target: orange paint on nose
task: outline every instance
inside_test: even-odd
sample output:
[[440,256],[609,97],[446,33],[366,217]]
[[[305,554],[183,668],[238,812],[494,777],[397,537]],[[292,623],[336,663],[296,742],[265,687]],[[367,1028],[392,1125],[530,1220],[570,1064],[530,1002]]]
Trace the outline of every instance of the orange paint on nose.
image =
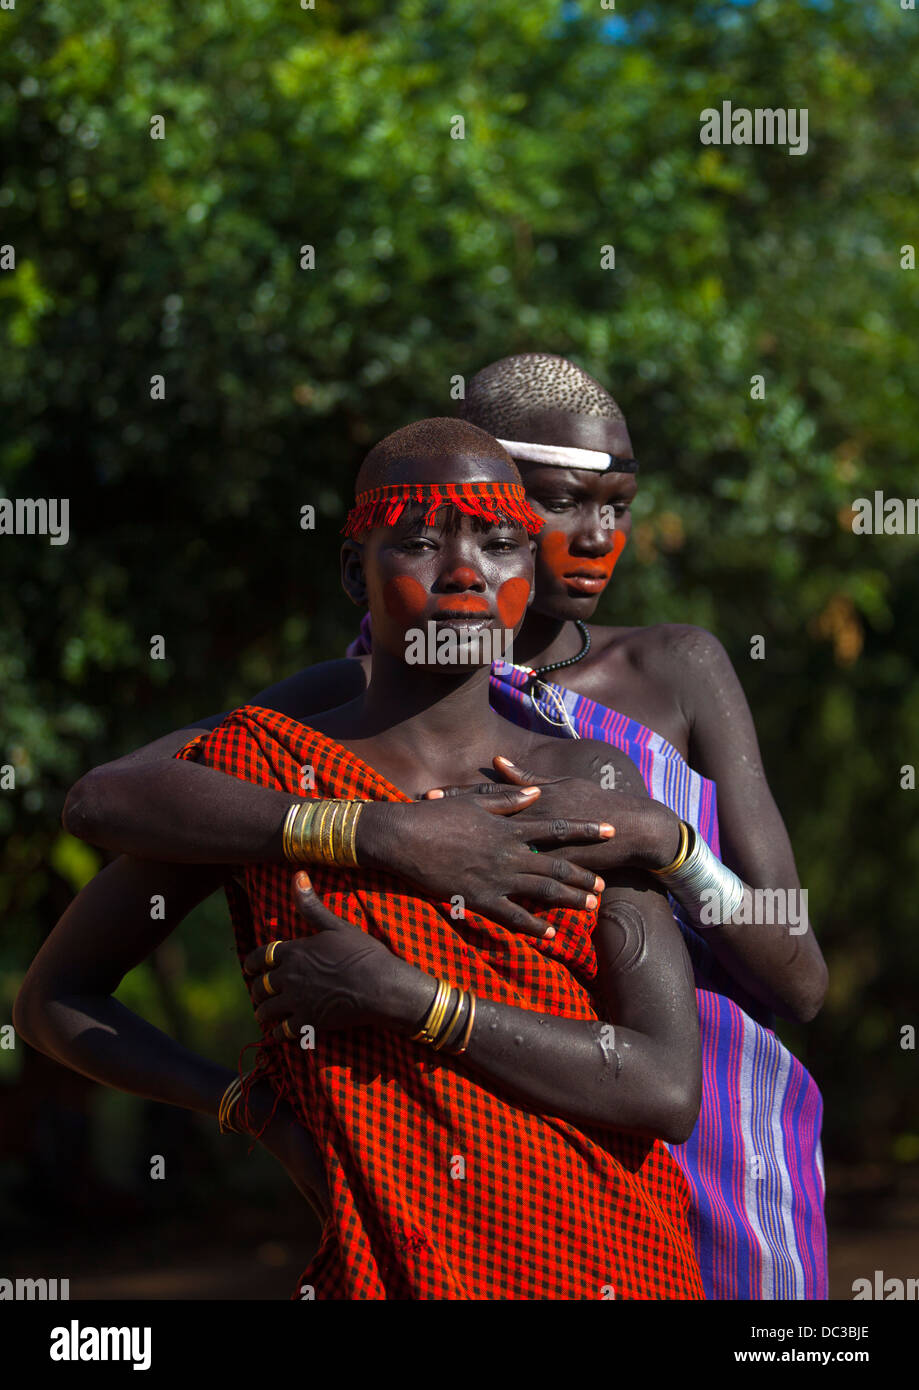
[[625,531],[613,531],[612,536],[612,548],[606,555],[589,557],[572,555],[568,547],[569,539],[565,532],[559,530],[546,533],[538,542],[540,556],[552,573],[561,579],[576,573],[599,578],[609,579],[625,545],[627,537]]
[[383,588],[383,595],[386,612],[399,623],[410,624],[418,621],[423,617],[428,601],[428,595],[423,585],[417,580],[409,576],[400,575],[386,581]]
[[515,628],[525,613],[530,592],[530,583],[522,577],[515,577],[506,581],[499,587],[496,598],[498,612],[504,627],[508,629]]
[[466,588],[473,588],[480,582],[479,577],[476,572],[467,566],[461,566],[450,573],[449,578],[455,584],[464,586]]

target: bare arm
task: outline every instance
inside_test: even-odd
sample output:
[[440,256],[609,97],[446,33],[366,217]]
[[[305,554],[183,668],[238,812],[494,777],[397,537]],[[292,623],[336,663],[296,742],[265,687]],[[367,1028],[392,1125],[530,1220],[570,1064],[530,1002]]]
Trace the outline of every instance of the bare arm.
[[[809,920],[788,834],[767,782],[752,716],[739,680],[721,643],[703,628],[678,628],[670,650],[691,730],[689,757],[692,768],[716,782],[722,859],[745,883],[744,925],[728,924],[706,928],[704,935],[718,959],[748,991],[780,1015],[805,1023],[817,1015],[826,995],[827,969]],[[753,889],[785,889],[783,901],[795,911],[773,912],[762,899],[759,908]],[[768,916],[781,916],[786,920],[769,922]]]
[[[292,797],[285,793],[243,782],[216,769],[174,758],[176,753],[197,734],[215,728],[225,716],[216,715],[163,737],[127,755],[90,771],[72,787],[64,807],[63,824],[68,833],[114,852],[181,863],[226,864],[282,859],[281,826]],[[252,702],[298,719],[352,699],[364,689],[364,671],[360,660],[343,659],[314,666],[254,696]]]
[[[211,866],[193,868],[121,859],[106,867],[73,901],[35,958],[16,998],[13,1017],[17,1033],[42,1053],[106,1086],[215,1117],[222,1094],[237,1072],[192,1052],[111,997],[125,975],[149,955],[175,928],[188,912],[222,883],[223,871]],[[266,1079],[251,1087],[248,1115],[233,1117],[239,1128],[248,1120],[261,1143],[279,1162],[322,1219],[329,1207],[324,1172],[311,1139],[283,1100],[276,1107],[273,1087]],[[152,895],[164,897],[164,920],[150,918]]]
[[[635,875],[624,875],[604,894],[595,937],[598,957],[597,1000],[611,1023],[571,1020],[478,998],[472,1036],[460,1063],[499,1084],[513,1097],[540,1111],[605,1128],[642,1130],[676,1143],[687,1140],[697,1119],[701,1093],[701,1065],[697,1007],[690,963],[664,893]],[[285,942],[276,951],[269,997],[259,977],[252,988],[260,1023],[279,1031],[284,1019],[296,1037],[303,1025],[339,1027],[372,1020],[413,1035],[433,1002],[437,986],[435,978],[399,959],[382,944],[326,909],[311,888],[295,887],[295,900],[302,915],[319,929],[313,936]],[[264,948],[259,948],[245,963],[256,977],[264,967]]]
[[[201,763],[176,759],[175,754],[196,735],[217,727],[225,716],[218,715],[167,735],[129,755],[91,771],[76,784],[68,796],[63,818],[66,829],[77,837],[136,858],[190,864],[283,863],[282,826],[295,797],[287,792],[252,784]],[[534,799],[507,788],[485,804],[437,806],[433,803],[370,803],[361,815],[357,830],[357,854],[364,867],[390,869],[433,894],[460,891],[472,907],[516,930],[542,936],[546,925],[509,896],[536,893],[549,905],[583,909],[596,884],[596,875],[564,860],[533,859],[528,846],[534,827],[516,821],[514,813],[532,805]],[[364,663],[349,659],[315,666],[253,697],[253,702],[300,720],[334,702],[347,702],[364,688]],[[457,838],[467,843],[467,855],[457,887],[457,870],[443,868],[451,864]],[[595,840],[597,827],[580,823],[570,836]]]
[[[222,877],[214,867],[191,869],[121,858],[100,872],[70,905],[32,963],[14,1003],[14,1025],[18,1034],[39,1050],[96,1081],[141,1096],[215,1116],[219,1099],[235,1072],[195,1055],[111,997],[126,974],[146,958],[194,907],[218,887]],[[151,897],[163,895],[165,920],[151,920]]]
[[[701,914],[701,931],[721,965],[753,996],[778,1015],[802,1022],[811,1021],[822,1005],[828,979],[825,964],[809,921],[787,832],[766,780],[753,721],[739,681],[721,644],[708,632],[694,627],[667,625],[655,630],[644,657],[648,669],[678,699],[689,731],[689,765],[716,783],[722,860],[744,883],[744,900],[731,923],[709,926]],[[638,770],[618,748],[584,739],[573,745],[559,741],[560,753],[542,751],[534,766],[568,774],[556,780],[510,765],[498,769],[507,780],[519,785],[540,785],[542,813],[590,815],[613,823],[616,835],[605,843],[564,850],[567,857],[608,877],[621,865],[644,870],[665,866],[675,858],[680,842],[678,817],[662,802],[650,801]],[[615,790],[602,792],[601,771],[615,769]]]

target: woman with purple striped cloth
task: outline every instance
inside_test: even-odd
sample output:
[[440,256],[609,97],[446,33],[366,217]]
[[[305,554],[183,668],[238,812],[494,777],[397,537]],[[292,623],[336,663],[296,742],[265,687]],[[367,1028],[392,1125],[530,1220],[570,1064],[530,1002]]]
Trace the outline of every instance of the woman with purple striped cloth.
[[[712,853],[738,875],[745,894],[732,924],[718,925],[690,885],[671,900],[694,966],[702,1036],[703,1096],[700,1117],[690,1141],[670,1148],[688,1178],[694,1201],[691,1226],[708,1299],[826,1299],[827,1267],[820,1092],[808,1073],[772,1030],[773,1013],[807,1023],[823,1004],[827,971],[808,919],[787,833],[766,781],[750,711],[727,654],[712,634],[691,626],[609,627],[587,625],[628,537],[637,466],[622,411],[600,384],[566,359],[546,354],[521,354],[487,366],[469,382],[462,415],[499,438],[518,464],[530,502],[547,523],[537,539],[536,595],[515,648],[515,664],[496,662],[491,671],[491,704],[513,722],[563,737],[604,740],[627,753],[641,773],[651,797],[674,812],[670,840],[661,840],[658,860],[669,863],[678,819],[690,826]],[[506,783],[539,785],[538,781],[497,763]],[[349,654],[366,658],[371,638],[367,622]],[[612,817],[627,849],[622,817]],[[542,783],[542,813],[550,806]]]
[[[468,906],[522,932],[542,933],[545,925],[525,910],[537,879],[541,907],[579,905],[573,869],[628,868],[661,870],[694,968],[701,1029],[703,1088],[700,1117],[689,1141],[669,1146],[687,1179],[693,1201],[690,1224],[707,1299],[824,1299],[828,1295],[820,1093],[811,1076],[774,1034],[773,1015],[809,1022],[823,1005],[827,971],[807,916],[788,836],[766,781],[750,711],[732,665],[718,640],[700,628],[675,624],[640,627],[588,625],[629,534],[637,468],[623,415],[611,396],[589,374],[557,355],[523,354],[493,363],[469,381],[463,417],[496,436],[518,463],[531,505],[546,522],[537,538],[535,594],[510,662],[495,662],[490,680],[492,706],[510,721],[564,738],[604,740],[632,758],[652,799],[639,799],[616,790],[612,767],[595,805],[572,807],[562,788],[495,757],[498,781],[469,789],[416,789],[427,798],[364,812],[356,846],[360,862],[388,868],[433,895],[463,897]],[[63,820],[68,831],[114,852],[185,862],[242,863],[283,858],[282,822],[289,804],[278,793],[174,757],[194,733],[214,729],[225,716],[219,713],[87,774],[71,791]],[[347,657],[306,668],[247,701],[301,721],[357,697],[370,671],[371,632],[366,619]],[[575,817],[612,821],[616,837],[604,846],[573,845],[565,823]],[[529,853],[533,818],[544,820],[540,854]]]

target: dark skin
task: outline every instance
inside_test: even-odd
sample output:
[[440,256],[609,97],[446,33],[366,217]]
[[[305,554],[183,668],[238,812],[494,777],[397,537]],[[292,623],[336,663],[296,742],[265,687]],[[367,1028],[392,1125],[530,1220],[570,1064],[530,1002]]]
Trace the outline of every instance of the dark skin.
[[[637,478],[631,469],[633,449],[624,423],[542,411],[520,425],[522,437],[610,452],[618,466],[605,473],[520,464],[531,503],[547,522],[537,541],[536,593],[514,648],[514,660],[537,667],[574,655],[582,644],[573,619],[588,621],[593,644],[587,658],[549,677],[637,720],[667,738],[696,771],[717,783],[722,859],[748,885],[744,914],[751,921],[750,889],[800,887],[791,844],[766,779],[753,721],[738,678],[722,645],[706,630],[686,625],[604,626],[589,624],[604,586],[592,593],[566,580],[545,555],[546,535],[561,532],[575,569],[600,564],[615,544],[602,508],[611,508],[615,530],[629,536]],[[417,806],[380,808],[361,821],[358,849],[363,862],[396,871],[424,890],[444,897],[442,865],[451,862],[450,848],[461,835],[475,865],[468,884],[458,887],[471,906],[517,930],[539,933],[542,928],[513,897],[521,875],[539,867],[544,904],[582,906],[589,883],[564,877],[566,859],[604,873],[615,867],[648,868],[671,862],[680,841],[676,817],[664,805],[593,787],[589,799],[566,805],[543,780],[532,805],[508,800],[506,791],[443,798],[454,806],[439,822]],[[111,850],[193,862],[281,859],[281,825],[289,797],[229,779],[215,770],[175,761],[173,755],[195,731],[217,727],[219,714],[88,773],[70,792],[63,822],[70,832]],[[750,994],[780,1016],[807,1023],[823,1006],[827,969],[812,929],[794,936],[782,925],[727,925],[707,928],[705,936],[722,965]],[[298,673],[253,697],[253,701],[301,720],[358,696],[370,675],[370,657],[326,662]],[[565,835],[539,841],[545,853],[529,855],[532,826],[518,813],[521,805],[551,833],[573,815],[615,825],[615,836],[591,849],[566,847]],[[515,772],[493,759],[510,752],[505,739],[488,754],[505,788],[525,785],[534,769]]]
[[[650,877],[625,872],[604,885],[594,936],[598,960],[597,1011],[613,1023],[571,1021],[483,1000],[463,1064],[508,1090],[524,1104],[583,1123],[684,1141],[694,1126],[701,1094],[701,1061],[694,987],[686,951],[664,895]],[[463,625],[437,612],[445,594],[475,594],[486,605],[488,627],[499,629],[499,588],[510,577],[532,578],[532,552],[524,531],[507,527],[478,528],[465,516],[455,528],[439,531],[407,518],[398,526],[373,532],[364,547],[350,546],[345,562],[345,584],[367,586],[380,637],[371,683],[355,700],[312,721],[314,727],[353,750],[397,786],[411,787],[421,767],[425,778],[443,782],[480,776],[495,737],[505,736],[512,755],[551,780],[572,768],[586,780],[612,759],[625,789],[640,799],[641,779],[627,758],[607,746],[584,741],[572,753],[554,740],[512,726],[505,730],[488,704],[488,667],[413,667],[404,662],[405,630],[379,603],[380,587],[395,574],[410,574],[424,590],[431,617],[461,632]],[[14,1006],[17,1031],[39,1049],[106,1085],[212,1115],[233,1073],[182,1048],[111,998],[123,975],[154,949],[224,877],[220,867],[167,864],[122,858],[101,873],[76,899],[34,960]],[[255,951],[247,961],[260,1020],[279,1029],[283,1017],[333,1029],[375,1024],[414,1033],[433,999],[437,981],[401,960],[374,938],[325,909],[301,875],[295,891],[298,910],[318,931],[277,947],[270,999],[261,982],[265,951]],[[264,1140],[324,1216],[328,1201],[314,1150],[283,1105]],[[427,474],[438,467],[449,480],[462,478],[464,459],[421,460]],[[166,921],[150,923],[150,899],[155,892],[166,899]],[[477,461],[478,476],[502,478],[508,465]],[[259,1088],[252,1128],[263,1122],[270,1096]],[[572,797],[590,783],[573,782]]]

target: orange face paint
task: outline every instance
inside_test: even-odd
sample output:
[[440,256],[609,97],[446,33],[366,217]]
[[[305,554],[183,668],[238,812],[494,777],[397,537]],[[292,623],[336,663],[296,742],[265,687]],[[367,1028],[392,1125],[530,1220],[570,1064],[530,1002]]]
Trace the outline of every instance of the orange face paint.
[[384,605],[387,613],[398,622],[408,625],[416,623],[422,619],[428,603],[428,593],[419,581],[409,576],[399,575],[386,581],[383,588]]
[[522,577],[515,577],[506,581],[499,587],[496,598],[497,609],[503,625],[507,629],[514,629],[522,619],[526,610],[530,592],[530,582]]
[[480,615],[488,613],[490,606],[487,600],[479,595],[459,594],[446,594],[438,597],[435,606],[435,612],[441,611],[458,612]]
[[565,532],[557,530],[546,533],[538,542],[539,557],[550,571],[560,579],[568,579],[576,576],[607,582],[625,545],[627,537],[624,531],[611,532],[612,548],[607,554],[600,556],[573,556],[569,549],[569,537]]

